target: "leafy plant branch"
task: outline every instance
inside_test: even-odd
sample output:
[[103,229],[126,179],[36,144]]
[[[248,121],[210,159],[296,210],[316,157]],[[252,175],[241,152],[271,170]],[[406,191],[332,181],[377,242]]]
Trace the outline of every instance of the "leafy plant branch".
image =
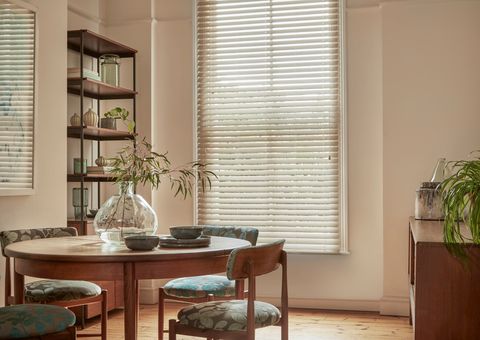
[[128,145],[122,149],[112,161],[110,173],[116,178],[116,182],[120,184],[130,182],[135,186],[139,184],[151,184],[154,189],[158,189],[163,180],[168,180],[175,196],[181,196],[185,198],[192,195],[195,185],[198,184],[202,191],[210,189],[212,185],[212,179],[217,177],[213,172],[207,169],[207,165],[197,162],[188,163],[180,167],[172,167],[166,153],[158,153],[152,150],[152,145],[144,139],[140,142],[138,142],[134,133],[130,131],[134,136],[134,140],[133,145]]
[[[465,260],[466,256],[465,246],[467,241],[473,242],[473,244],[480,244],[480,158],[472,160],[465,160],[454,162],[450,162],[455,173],[441,183],[440,188],[442,195],[442,203],[445,215],[444,228],[444,241],[449,251],[456,256]],[[471,238],[462,233],[462,221],[471,233]]]

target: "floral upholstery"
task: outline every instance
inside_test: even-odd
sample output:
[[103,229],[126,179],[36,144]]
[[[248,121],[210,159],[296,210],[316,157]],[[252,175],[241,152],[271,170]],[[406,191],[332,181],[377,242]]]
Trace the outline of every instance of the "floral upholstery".
[[63,228],[60,227],[56,228],[46,228],[26,229],[12,230],[0,232],[0,241],[3,252],[6,246],[12,243],[29,240],[35,239],[48,238],[63,237],[68,236],[77,236],[78,234],[76,229],[72,227],[67,227]]
[[235,281],[232,281],[223,276],[213,275],[204,275],[206,276],[189,277],[176,279],[169,282],[164,286],[164,291],[167,295],[182,298],[203,298],[212,293],[216,297],[235,297]]
[[68,301],[97,296],[101,293],[101,287],[91,282],[86,281],[56,280],[42,280],[25,284],[25,303],[50,303],[56,301]]
[[[167,295],[180,298],[196,298],[207,297],[207,295],[212,294],[216,297],[235,297],[235,282],[230,280],[225,277],[216,275],[201,276],[188,278],[181,278],[170,281],[164,287],[164,291]],[[236,227],[204,226],[203,235],[235,238],[247,240],[254,246],[257,241],[259,232],[258,229],[249,227]]]
[[[209,329],[225,331],[241,331],[247,329],[247,301],[241,300],[235,300],[231,301],[215,301],[198,304],[183,308],[178,314],[178,319],[180,324],[200,329]],[[255,301],[255,328],[260,328],[276,324],[280,319],[281,315],[279,310],[274,306],[265,302]]]
[[0,339],[17,339],[40,336],[63,331],[75,323],[75,317],[74,313],[65,308],[59,306],[35,304],[33,305],[24,304],[0,308]]
[[226,237],[241,239],[248,240],[252,245],[256,245],[259,233],[258,229],[249,227],[240,227],[208,226],[204,226],[203,235],[213,236]]

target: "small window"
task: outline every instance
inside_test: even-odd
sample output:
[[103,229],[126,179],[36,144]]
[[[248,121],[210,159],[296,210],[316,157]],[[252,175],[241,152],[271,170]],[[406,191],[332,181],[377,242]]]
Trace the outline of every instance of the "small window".
[[33,193],[34,133],[35,89],[35,12],[19,5],[15,2],[0,0],[0,195],[16,195],[29,194]]

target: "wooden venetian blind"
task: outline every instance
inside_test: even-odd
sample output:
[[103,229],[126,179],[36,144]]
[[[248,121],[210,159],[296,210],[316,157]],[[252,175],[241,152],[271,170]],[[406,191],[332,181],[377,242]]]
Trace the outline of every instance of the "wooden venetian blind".
[[259,244],[281,238],[286,238],[286,249],[294,252],[339,253],[346,251],[346,238],[342,213],[342,152],[341,77],[341,7],[338,0],[311,1],[307,0],[196,0],[196,49],[197,151],[199,160],[208,164],[219,177],[210,192],[198,193],[196,211],[198,224],[254,226],[260,230]]
[[19,6],[12,2],[0,0],[0,195],[19,192],[24,189],[33,189],[33,153],[34,127],[35,41],[35,13]]

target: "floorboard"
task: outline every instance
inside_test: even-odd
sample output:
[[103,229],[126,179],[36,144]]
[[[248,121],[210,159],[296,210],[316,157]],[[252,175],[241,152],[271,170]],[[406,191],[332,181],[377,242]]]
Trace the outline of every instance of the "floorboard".
[[[408,318],[404,317],[382,316],[377,313],[296,309],[292,309],[289,314],[290,340],[378,340],[409,340],[413,338],[412,328],[408,322]],[[155,305],[142,305],[140,309],[140,318],[138,334],[140,340],[154,340],[157,336],[157,310]],[[109,314],[108,340],[123,340],[123,311],[114,311]],[[257,331],[256,340],[280,340],[280,327],[268,327]],[[182,304],[167,304],[166,313],[166,326],[169,318],[174,318],[176,313],[183,306]],[[93,332],[99,330],[98,320],[93,319],[83,332]],[[191,337],[177,336],[178,340],[199,339]],[[166,332],[163,339],[169,339]]]

